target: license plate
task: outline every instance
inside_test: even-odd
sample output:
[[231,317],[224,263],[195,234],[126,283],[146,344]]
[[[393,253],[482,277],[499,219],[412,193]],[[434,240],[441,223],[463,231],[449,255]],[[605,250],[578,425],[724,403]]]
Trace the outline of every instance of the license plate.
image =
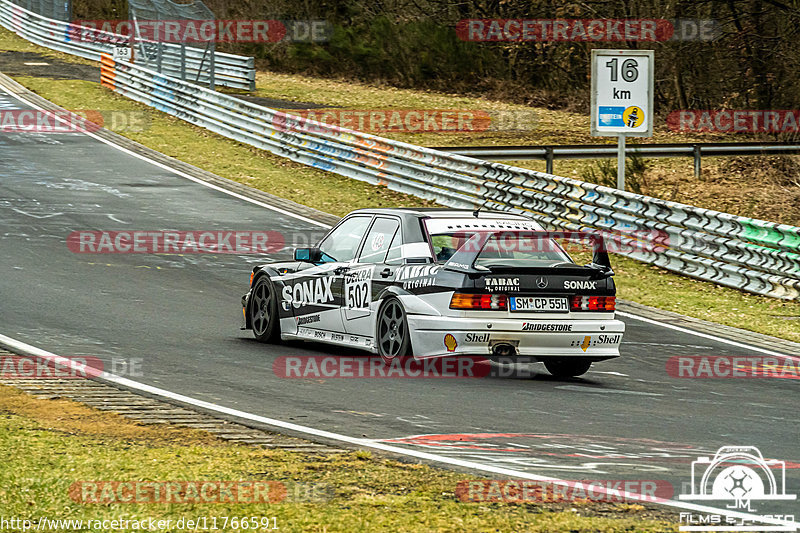
[[569,312],[569,307],[567,298],[543,297],[510,297],[510,310],[513,312]]

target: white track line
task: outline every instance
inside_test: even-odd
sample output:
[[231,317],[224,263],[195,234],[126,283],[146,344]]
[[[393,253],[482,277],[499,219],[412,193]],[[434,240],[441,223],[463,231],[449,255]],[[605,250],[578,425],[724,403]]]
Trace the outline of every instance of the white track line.
[[742,348],[766,354],[785,358],[796,361],[800,361],[800,357],[793,356],[777,352],[767,349],[742,343],[713,335],[696,331],[678,326],[661,322],[655,320],[624,312],[617,311],[616,314],[622,316],[645,322],[654,325],[674,330],[723,343]]
[[[88,131],[83,131],[82,133],[118,150],[169,172],[214,190],[259,206],[303,221],[321,227],[327,228],[331,226],[293,212],[276,207],[256,200],[218,186],[207,182],[164,164],[132,151],[117,144],[112,141],[103,138]],[[30,106],[39,111],[48,112],[46,109],[42,108],[18,95],[13,94],[0,87],[2,91],[23,104]],[[56,115],[54,117],[62,122],[67,123],[67,120]]]
[[[121,386],[203,409],[278,428],[308,435],[415,458],[441,464],[506,476],[515,479],[522,479],[568,486],[574,482],[511,469],[498,467],[385,444],[367,439],[353,437],[262,416],[219,405],[141,383],[116,375],[103,372],[98,376],[104,380]],[[612,497],[621,497],[646,503],[654,503],[680,509],[710,514],[719,514],[736,518],[787,527],[800,527],[800,523],[762,517],[756,515],[673,500],[664,499],[601,487],[594,487],[594,491]],[[85,367],[70,359],[62,357],[15,339],[0,334],[0,344],[13,351],[71,368],[77,372],[85,371]]]

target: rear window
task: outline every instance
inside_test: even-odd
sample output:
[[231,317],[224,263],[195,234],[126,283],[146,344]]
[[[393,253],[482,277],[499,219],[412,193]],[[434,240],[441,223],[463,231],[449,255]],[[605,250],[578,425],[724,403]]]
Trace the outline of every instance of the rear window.
[[506,266],[513,267],[548,266],[556,263],[573,262],[568,254],[552,239],[545,239],[535,236],[529,232],[507,231],[492,234],[484,246],[480,247],[484,240],[479,235],[488,231],[467,229],[451,232],[431,234],[431,240],[436,261],[440,263],[445,263],[457,252],[476,252],[480,249],[474,264],[479,266],[492,267]]
[[488,267],[507,266],[517,267],[532,266],[548,266],[556,263],[573,262],[568,254],[552,239],[535,238],[530,234],[515,232],[503,232],[505,233],[492,235],[477,257],[475,265]]

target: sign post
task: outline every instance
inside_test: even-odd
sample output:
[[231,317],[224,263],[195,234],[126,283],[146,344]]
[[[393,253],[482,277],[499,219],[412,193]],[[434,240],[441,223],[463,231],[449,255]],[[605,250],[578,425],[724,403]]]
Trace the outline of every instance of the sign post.
[[654,54],[653,50],[616,50],[594,49],[592,53],[591,73],[592,81],[591,104],[591,136],[616,136],[618,140],[618,159],[617,188],[625,190],[625,154],[626,136],[651,137],[653,120],[653,86]]

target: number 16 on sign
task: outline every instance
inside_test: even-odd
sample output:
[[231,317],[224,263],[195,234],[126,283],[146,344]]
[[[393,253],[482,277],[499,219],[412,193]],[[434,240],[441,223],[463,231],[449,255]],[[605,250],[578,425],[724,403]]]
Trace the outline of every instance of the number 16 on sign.
[[654,52],[650,50],[616,50],[594,49],[592,53],[591,75],[592,81],[591,104],[591,135],[596,136],[618,136],[618,162],[617,187],[623,191],[625,187],[625,141],[627,136],[651,137],[653,120],[653,82]]

